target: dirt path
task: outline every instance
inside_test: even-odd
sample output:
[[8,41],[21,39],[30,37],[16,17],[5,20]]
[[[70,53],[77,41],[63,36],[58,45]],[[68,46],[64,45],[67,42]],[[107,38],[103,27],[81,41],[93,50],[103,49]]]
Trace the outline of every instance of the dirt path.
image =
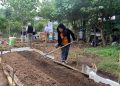
[[54,63],[50,60],[42,58],[38,58],[40,57],[40,55],[34,52],[21,52],[17,53],[13,53],[7,54],[4,56],[4,62],[10,65],[15,69],[16,73],[16,74],[21,81],[25,86],[105,86],[107,85],[99,84],[98,84],[89,79],[80,73],[77,72],[66,68],[62,66],[58,65]]
[[0,86],[9,86],[7,79],[8,78],[4,75],[1,64],[0,65]]

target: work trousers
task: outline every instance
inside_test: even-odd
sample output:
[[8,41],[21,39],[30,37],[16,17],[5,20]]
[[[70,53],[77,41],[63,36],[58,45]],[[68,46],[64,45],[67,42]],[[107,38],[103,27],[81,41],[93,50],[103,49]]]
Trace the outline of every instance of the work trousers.
[[70,45],[67,45],[67,46],[61,49],[61,58],[62,62],[66,61],[67,60],[69,51]]

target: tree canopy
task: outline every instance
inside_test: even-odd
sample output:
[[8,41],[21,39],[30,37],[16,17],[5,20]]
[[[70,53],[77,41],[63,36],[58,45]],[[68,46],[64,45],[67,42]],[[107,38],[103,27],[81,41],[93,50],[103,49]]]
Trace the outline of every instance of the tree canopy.
[[16,0],[7,0],[5,4],[6,4],[7,10],[6,9],[7,13],[6,11],[6,16],[10,16],[11,18],[22,22],[30,20],[32,20],[32,17],[35,16],[36,12],[36,8],[37,10],[36,5],[37,4],[36,0],[18,0],[20,1]]
[[[0,9],[1,10],[0,17],[2,22],[2,18],[10,22],[15,22],[19,23],[18,25],[24,24],[29,21],[35,22],[33,21],[34,17],[37,16],[41,17],[44,19],[61,22],[64,23],[70,24],[73,28],[76,34],[81,30],[79,29],[83,29],[85,38],[86,36],[86,32],[90,32],[93,28],[95,31],[95,28],[99,29],[102,34],[103,39],[108,36],[113,34],[113,29],[116,28],[118,29],[117,33],[119,36],[120,32],[120,27],[119,29],[120,24],[119,19],[120,19],[119,15],[120,17],[120,0],[42,0],[42,2],[41,2],[38,0],[7,0],[1,4],[6,8],[4,9]],[[116,19],[114,20],[112,20],[112,19],[114,15]],[[38,23],[35,25],[40,26],[38,25],[43,23]],[[5,17],[4,15],[5,13]]]

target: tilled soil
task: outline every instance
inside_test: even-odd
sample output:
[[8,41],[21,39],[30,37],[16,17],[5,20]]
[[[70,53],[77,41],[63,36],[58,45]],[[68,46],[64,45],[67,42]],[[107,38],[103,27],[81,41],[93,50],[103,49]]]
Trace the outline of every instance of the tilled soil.
[[9,84],[7,78],[4,73],[2,67],[0,63],[0,86],[9,86]]
[[80,73],[77,72],[66,68],[62,66],[58,65],[49,59],[42,58],[42,56],[41,56],[37,53],[33,52],[29,52],[25,51],[27,52],[19,52],[11,53],[4,55],[4,62],[8,64],[12,67],[13,67],[16,72],[16,74],[20,80],[24,85],[25,86],[107,86],[107,85],[95,83],[94,81],[87,79],[89,78],[85,76]]
[[[95,62],[96,63],[98,63],[100,59],[94,56],[88,55],[84,54],[86,55],[82,55],[81,52],[78,51],[81,50],[77,47],[72,46],[70,49],[68,58],[67,63],[67,64],[76,68],[80,70],[81,70],[82,66],[82,64],[86,64],[90,66],[91,66],[91,64]],[[50,45],[50,43],[46,46],[43,44],[38,44],[34,45],[34,49],[35,48],[41,51],[44,51],[44,53],[48,53],[56,49],[54,46],[55,45],[51,43]],[[58,51],[53,52],[51,55],[55,57],[54,59],[60,61],[61,60],[60,55],[60,50],[56,50]]]

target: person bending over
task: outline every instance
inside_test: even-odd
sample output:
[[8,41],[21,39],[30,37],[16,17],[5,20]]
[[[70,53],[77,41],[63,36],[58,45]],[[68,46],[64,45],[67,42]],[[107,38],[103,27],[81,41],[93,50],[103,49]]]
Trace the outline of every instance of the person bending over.
[[[59,24],[57,28],[58,36],[58,45],[57,46],[59,47],[65,46],[65,47],[62,48],[61,51],[61,60],[63,63],[67,63],[66,62],[68,55],[70,46],[70,44],[68,43],[71,43],[71,36],[74,42],[76,39],[72,31],[66,28],[64,24]],[[66,44],[69,44],[69,45],[68,45]],[[65,45],[66,45],[67,45],[66,47]]]

